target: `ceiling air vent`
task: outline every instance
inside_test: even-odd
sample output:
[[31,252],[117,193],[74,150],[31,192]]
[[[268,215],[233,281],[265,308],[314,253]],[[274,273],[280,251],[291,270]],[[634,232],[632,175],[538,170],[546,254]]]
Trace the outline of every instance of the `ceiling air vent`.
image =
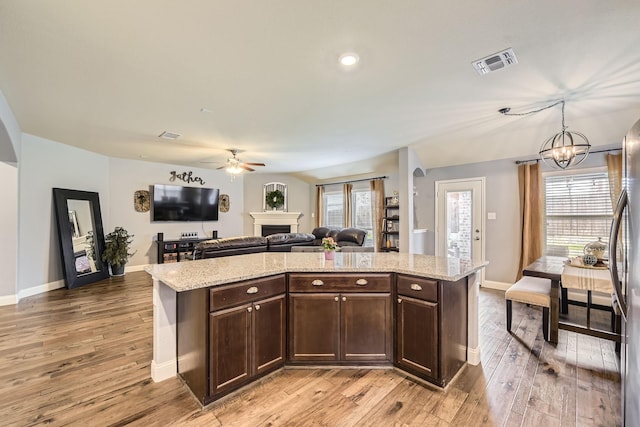
[[181,135],[181,134],[165,131],[158,135],[160,138],[174,140],[180,137]]
[[505,50],[475,61],[472,63],[479,75],[484,75],[497,70],[517,64],[517,58],[512,48],[510,48]]

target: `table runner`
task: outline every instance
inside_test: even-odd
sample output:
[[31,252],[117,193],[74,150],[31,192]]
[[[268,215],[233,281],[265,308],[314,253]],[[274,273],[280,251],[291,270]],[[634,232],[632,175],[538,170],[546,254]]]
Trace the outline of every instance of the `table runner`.
[[562,287],[580,289],[608,293],[612,293],[612,283],[609,269],[593,269],[576,267],[568,265],[565,265],[561,277]]

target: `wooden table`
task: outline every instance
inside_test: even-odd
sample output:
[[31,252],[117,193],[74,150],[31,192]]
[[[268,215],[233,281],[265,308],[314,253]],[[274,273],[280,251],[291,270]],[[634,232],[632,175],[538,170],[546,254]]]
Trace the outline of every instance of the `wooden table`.
[[[620,335],[612,332],[595,329],[591,329],[589,324],[585,327],[567,323],[559,322],[559,315],[560,312],[559,299],[560,286],[565,265],[566,257],[548,256],[543,256],[532,263],[523,269],[523,275],[528,276],[551,279],[550,324],[549,342],[558,343],[558,330],[561,329],[589,335],[620,342]],[[563,293],[563,313],[566,312],[566,293]],[[576,288],[590,290],[588,287],[577,287]]]

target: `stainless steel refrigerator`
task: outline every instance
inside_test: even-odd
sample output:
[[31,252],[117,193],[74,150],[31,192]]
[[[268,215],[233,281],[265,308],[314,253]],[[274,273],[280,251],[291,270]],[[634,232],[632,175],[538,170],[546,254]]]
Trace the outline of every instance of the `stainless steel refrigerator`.
[[622,374],[622,413],[625,426],[640,426],[640,119],[628,132],[623,143],[623,165],[622,192],[615,211],[610,234],[610,267],[614,288],[614,298],[622,314],[621,376]]

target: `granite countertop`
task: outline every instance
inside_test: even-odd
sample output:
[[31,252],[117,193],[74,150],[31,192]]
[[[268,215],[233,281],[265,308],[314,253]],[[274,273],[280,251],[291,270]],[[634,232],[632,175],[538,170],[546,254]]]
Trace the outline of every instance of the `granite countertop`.
[[292,253],[278,252],[264,252],[174,263],[156,264],[146,266],[145,271],[177,292],[247,280],[283,273],[309,272],[332,273],[367,273],[388,272],[403,273],[447,281],[456,281],[471,274],[488,264],[487,262],[473,263],[469,260],[400,253],[335,253],[335,260],[325,261],[323,252],[313,253],[296,252]]

